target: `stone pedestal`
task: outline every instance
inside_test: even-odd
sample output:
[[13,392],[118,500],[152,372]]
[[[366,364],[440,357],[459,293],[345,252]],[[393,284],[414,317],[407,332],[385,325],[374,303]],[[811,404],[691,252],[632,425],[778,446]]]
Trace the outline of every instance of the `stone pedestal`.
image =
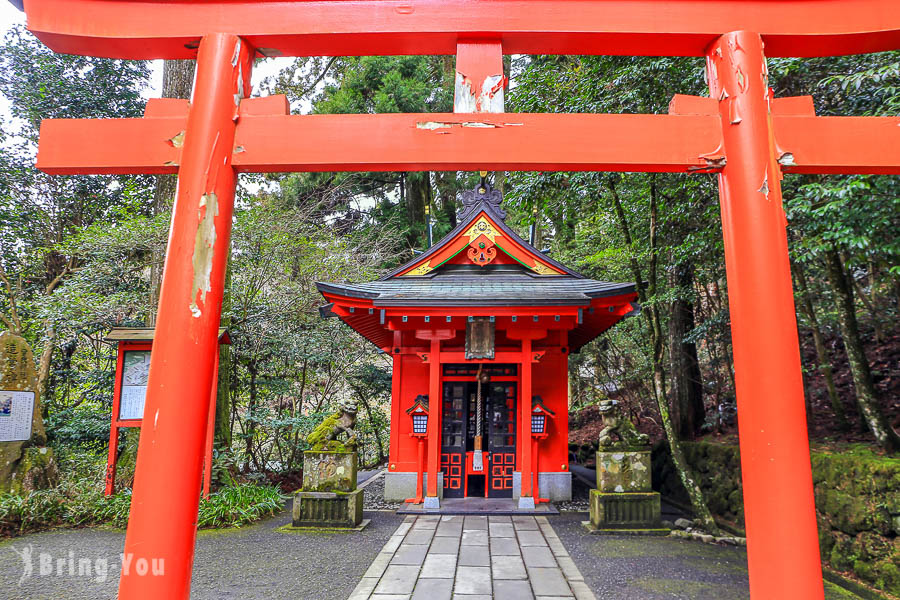
[[640,450],[606,451],[596,451],[596,468],[597,489],[601,492],[652,492],[651,479],[651,456],[649,448]]
[[353,528],[361,525],[363,514],[363,491],[357,488],[357,453],[346,452],[307,451],[304,456],[303,488],[297,492],[293,500],[292,523],[293,527],[342,527]]
[[356,489],[357,481],[357,454],[353,452],[308,451],[304,453],[303,476],[303,492],[325,492],[338,491],[349,492]]
[[293,502],[292,523],[293,527],[345,527],[352,528],[358,526],[363,520],[363,490],[358,489],[350,492],[308,492],[301,490],[297,492]]
[[597,489],[590,492],[590,520],[588,527],[593,533],[668,533],[660,527],[661,517],[660,494],[652,491],[651,480],[651,461],[649,448],[605,449],[596,453],[597,475]]

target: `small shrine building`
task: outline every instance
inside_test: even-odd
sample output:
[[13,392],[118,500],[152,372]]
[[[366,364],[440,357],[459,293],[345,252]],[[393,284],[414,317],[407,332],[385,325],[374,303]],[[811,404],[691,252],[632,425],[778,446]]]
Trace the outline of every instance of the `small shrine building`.
[[463,207],[458,217],[458,226],[434,246],[376,281],[358,284],[320,283],[316,284],[329,303],[321,309],[323,316],[336,316],[393,358],[389,461],[384,498],[425,504],[424,509],[440,507],[440,498],[484,497],[516,498],[520,509],[534,508],[536,502],[571,500],[572,486],[568,455],[568,356],[623,319],[638,312],[634,283],[612,283],[588,279],[542,253],[506,226],[501,194],[483,179],[475,189],[462,194]]

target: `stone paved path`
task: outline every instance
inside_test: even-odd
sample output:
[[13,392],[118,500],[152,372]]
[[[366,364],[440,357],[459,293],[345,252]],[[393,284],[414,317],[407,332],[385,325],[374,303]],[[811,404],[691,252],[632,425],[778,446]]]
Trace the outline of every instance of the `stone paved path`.
[[544,516],[407,516],[363,576],[348,600],[536,600],[568,598],[579,600],[596,600],[577,567]]

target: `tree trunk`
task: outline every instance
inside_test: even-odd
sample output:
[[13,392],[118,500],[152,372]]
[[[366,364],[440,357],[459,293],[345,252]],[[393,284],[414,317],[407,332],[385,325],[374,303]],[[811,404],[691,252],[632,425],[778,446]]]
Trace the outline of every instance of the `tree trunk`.
[[[215,414],[214,444],[215,448],[226,452],[231,450],[232,440],[231,417],[232,409],[231,385],[232,355],[231,345],[219,345],[219,358]],[[227,328],[231,325],[231,294],[232,266],[229,258],[226,266],[226,270],[221,321],[221,326]]]
[[702,383],[696,346],[695,342],[685,342],[684,338],[695,328],[694,304],[683,297],[693,291],[693,268],[689,265],[675,265],[672,271],[672,284],[679,289],[678,298],[672,302],[669,323],[669,351],[671,367],[672,409],[675,430],[681,439],[693,439],[699,433],[705,418]]
[[50,373],[52,361],[52,354],[55,346],[57,335],[54,323],[50,320],[46,320],[45,327],[46,339],[41,354],[37,376],[37,388],[38,396],[44,399],[44,404],[45,408],[49,404],[46,399],[45,392],[46,382]]
[[837,299],[837,312],[840,329],[847,355],[856,394],[857,404],[861,414],[879,446],[891,454],[900,450],[900,437],[890,426],[878,405],[876,392],[859,333],[851,287],[836,249],[832,248],[825,253],[826,271],[828,280]]
[[[165,60],[163,68],[162,98],[173,98],[190,99],[191,95],[195,68],[195,60]],[[159,175],[156,179],[153,197],[153,216],[158,215],[169,209],[174,201],[177,183],[177,175]],[[154,326],[156,319],[156,309],[158,302],[161,283],[164,259],[164,252],[155,252],[152,258],[150,277],[150,308],[147,317],[147,326]]]
[[406,177],[406,206],[410,228],[407,235],[409,245],[414,248],[418,246],[424,223],[425,216],[424,212],[426,203],[430,200],[430,172],[408,173]]
[[[657,243],[657,226],[658,220],[655,185],[651,182],[650,203],[650,261],[648,283],[646,287],[641,283],[644,281],[639,264],[632,253],[630,263],[638,292],[639,301],[647,307],[642,313],[645,317],[649,327],[653,364],[653,389],[662,424],[668,440],[673,461],[682,483],[691,501],[693,511],[703,524],[704,528],[715,535],[719,535],[719,529],[709,510],[702,491],[685,459],[669,413],[666,395],[664,373],[662,366],[664,353],[658,306],[653,303],[647,303],[647,298],[656,295],[656,271],[658,258]],[[614,203],[615,211],[621,225],[626,245],[631,249],[633,245],[630,229],[619,197],[615,185],[611,182],[610,187]]]
[[844,408],[835,386],[830,358],[809,291],[805,273],[799,263],[792,262],[791,264],[797,286],[801,296],[799,306],[809,321],[814,340],[819,370],[822,374],[825,382],[831,406],[839,427],[843,431],[849,430],[850,426],[847,420]]

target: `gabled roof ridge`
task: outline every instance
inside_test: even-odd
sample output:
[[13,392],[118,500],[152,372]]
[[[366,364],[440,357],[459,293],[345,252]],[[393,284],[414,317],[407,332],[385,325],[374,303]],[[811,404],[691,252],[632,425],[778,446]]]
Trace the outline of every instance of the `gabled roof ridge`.
[[584,276],[539,251],[526,241],[507,225],[503,216],[497,213],[485,199],[467,211],[468,216],[465,221],[461,221],[456,227],[430,248],[421,254],[415,256],[410,260],[381,277],[377,281],[383,281],[394,278],[414,265],[422,262],[437,253],[477,220],[483,213],[507,236],[520,245],[527,251],[532,253],[541,260],[571,276],[582,279]]

